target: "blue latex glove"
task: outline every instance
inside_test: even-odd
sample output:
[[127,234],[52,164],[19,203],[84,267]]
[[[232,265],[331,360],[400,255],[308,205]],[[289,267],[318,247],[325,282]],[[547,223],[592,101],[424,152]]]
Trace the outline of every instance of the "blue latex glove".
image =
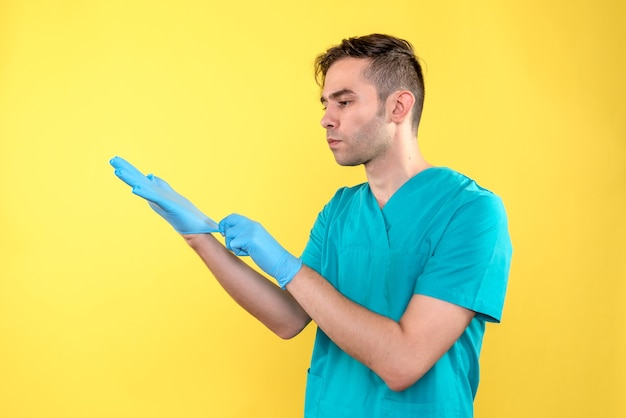
[[197,234],[218,232],[218,224],[200,211],[188,200],[176,192],[163,180],[151,174],[145,176],[131,164],[119,157],[114,157],[109,163],[115,168],[115,175],[131,187],[133,193],[147,200],[151,207],[181,234]]
[[289,253],[258,223],[238,214],[233,214],[223,219],[219,224],[219,228],[225,238],[226,247],[239,257],[249,255],[256,264],[265,272],[276,279],[279,285],[284,289],[302,267],[302,261]]

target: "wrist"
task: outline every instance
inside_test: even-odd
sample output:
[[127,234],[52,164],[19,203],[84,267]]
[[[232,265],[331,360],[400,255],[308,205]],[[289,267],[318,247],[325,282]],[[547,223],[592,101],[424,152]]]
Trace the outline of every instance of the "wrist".
[[194,249],[196,249],[206,242],[212,238],[211,234],[203,233],[200,234],[181,234],[181,235],[187,244]]
[[302,261],[298,258],[285,251],[280,263],[281,265],[281,273],[274,276],[276,279],[280,287],[284,289],[295,276],[301,269],[303,265]]

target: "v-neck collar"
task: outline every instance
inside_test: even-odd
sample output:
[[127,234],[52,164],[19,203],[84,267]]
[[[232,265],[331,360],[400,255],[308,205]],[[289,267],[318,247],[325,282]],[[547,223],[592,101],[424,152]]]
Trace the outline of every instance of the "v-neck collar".
[[412,193],[414,190],[416,185],[420,183],[426,183],[435,175],[437,171],[441,169],[440,167],[429,167],[419,172],[404,183],[394,192],[381,209],[382,212],[391,212],[397,204],[395,202],[402,202],[402,197],[408,193]]
[[[375,228],[377,237],[383,238],[387,248],[391,247],[390,233],[392,228],[396,225],[412,221],[406,217],[410,218],[411,214],[407,207],[407,196],[417,193],[425,186],[442,170],[446,170],[446,167],[430,167],[421,171],[406,181],[390,198],[385,205],[381,208],[369,184],[367,184],[368,202],[370,209],[375,215],[374,225],[368,225],[368,228]],[[377,241],[381,242],[382,238]]]

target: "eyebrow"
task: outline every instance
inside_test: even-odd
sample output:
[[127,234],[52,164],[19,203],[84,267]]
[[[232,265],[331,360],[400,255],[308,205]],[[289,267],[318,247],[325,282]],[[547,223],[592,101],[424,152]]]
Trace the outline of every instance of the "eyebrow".
[[[329,99],[336,99],[344,95],[351,94],[356,94],[355,92],[349,89],[344,88],[344,89],[339,90],[330,94],[328,98]],[[320,101],[323,105],[324,104],[328,101],[327,100],[323,95],[321,98],[320,96]]]

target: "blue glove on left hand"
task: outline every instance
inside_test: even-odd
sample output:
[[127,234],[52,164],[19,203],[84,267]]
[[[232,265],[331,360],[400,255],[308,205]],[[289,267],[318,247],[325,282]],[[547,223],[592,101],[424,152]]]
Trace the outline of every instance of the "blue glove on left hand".
[[289,253],[258,223],[240,215],[234,214],[223,219],[219,225],[220,232],[224,235],[227,248],[240,257],[249,255],[256,264],[265,272],[275,278],[283,290],[302,267],[302,261]]
[[146,199],[151,207],[181,234],[197,234],[218,232],[218,227],[217,223],[205,215],[188,200],[176,192],[163,180],[151,174],[146,176],[125,160],[119,157],[115,157],[109,161],[115,169],[115,175],[131,187],[133,193]]

